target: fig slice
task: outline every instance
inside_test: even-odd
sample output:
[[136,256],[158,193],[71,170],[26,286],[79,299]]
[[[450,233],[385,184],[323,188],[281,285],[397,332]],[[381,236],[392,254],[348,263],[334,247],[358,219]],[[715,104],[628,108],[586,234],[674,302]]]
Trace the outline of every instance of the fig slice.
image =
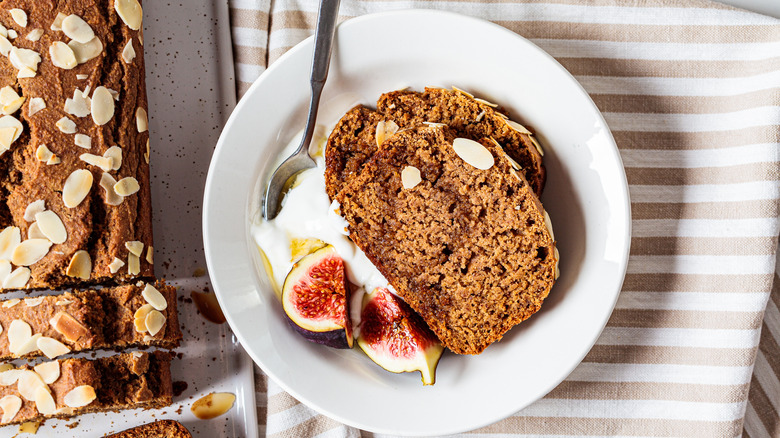
[[372,360],[383,368],[394,373],[421,371],[423,385],[433,385],[435,381],[435,371],[439,360],[443,352],[443,346],[421,317],[403,301],[384,288],[376,288],[373,292],[364,296],[361,314],[360,330],[357,342],[360,347]]
[[348,293],[350,289],[347,283],[345,265],[333,246],[327,245],[305,256],[295,263],[286,278],[282,290],[282,300],[283,308],[290,324],[296,331],[310,341],[336,348],[351,348],[353,344],[352,324],[350,318]]

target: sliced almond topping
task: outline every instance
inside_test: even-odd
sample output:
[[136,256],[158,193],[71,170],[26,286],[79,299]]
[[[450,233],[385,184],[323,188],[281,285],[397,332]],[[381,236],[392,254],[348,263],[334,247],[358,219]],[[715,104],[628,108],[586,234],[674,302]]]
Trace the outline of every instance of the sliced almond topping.
[[153,264],[153,248],[150,244],[147,249],[146,260],[148,263]]
[[383,120],[377,123],[376,132],[375,136],[377,145],[380,146],[388,138],[397,132],[399,128],[395,122],[391,121],[385,121]]
[[4,289],[17,289],[25,287],[27,283],[31,277],[31,272],[29,268],[25,267],[18,267],[9,275],[3,280],[2,287]]
[[143,107],[138,107],[136,111],[136,115],[137,129],[139,133],[144,132],[148,130],[148,117],[147,112]]
[[49,322],[53,329],[62,335],[70,342],[76,342],[83,336],[87,335],[89,332],[85,326],[68,313],[60,311],[51,318]]
[[465,96],[473,99],[475,97],[470,93],[465,91],[455,86],[452,86],[452,89],[457,92]]
[[44,362],[34,366],[34,371],[39,374],[42,379],[47,385],[55,382],[59,378],[60,374],[60,366],[59,361],[52,361]]
[[211,393],[195,401],[190,409],[196,417],[202,420],[207,420],[215,418],[228,412],[234,405],[236,397],[233,393]]
[[71,173],[64,183],[62,191],[62,198],[65,205],[69,208],[73,208],[77,206],[82,202],[89,192],[91,188],[93,180],[92,172],[84,169],[78,169]]
[[114,100],[107,88],[100,86],[94,90],[92,97],[91,111],[93,120],[97,125],[104,125],[110,121],[114,114],[115,107],[114,104]]
[[148,303],[158,311],[162,311],[166,309],[168,304],[164,297],[156,288],[149,284],[147,284],[142,292],[142,295],[146,301]]
[[34,50],[12,47],[9,53],[9,60],[13,66],[19,70],[17,77],[19,78],[30,77],[34,77],[41,59],[40,55],[36,52]]
[[9,345],[9,352],[16,354],[16,351],[32,337],[32,328],[25,321],[18,319],[14,319],[9,325],[7,333]]
[[12,44],[5,35],[0,35],[0,53],[4,56],[9,56],[10,52],[13,48]]
[[148,331],[151,336],[155,336],[165,325],[166,319],[164,315],[160,312],[156,310],[150,310],[145,319],[145,324]]
[[21,97],[6,105],[3,105],[2,110],[2,114],[9,115],[14,113],[20,109],[26,99],[25,97]]
[[532,143],[535,147],[541,156],[544,156],[544,152],[542,147],[539,143],[534,136],[529,136],[530,139]]
[[42,36],[44,32],[44,30],[40,28],[36,28],[29,32],[25,37],[28,40],[34,42],[39,41]]
[[108,88],[107,89],[110,94],[111,94],[115,101],[118,101],[119,99],[119,92],[115,90]]
[[8,39],[15,39],[18,37],[18,33],[13,29],[8,29]]
[[52,30],[57,31],[61,31],[62,29],[62,24],[64,20],[67,16],[63,13],[59,12],[55,18],[50,28]]
[[90,75],[84,74],[77,74],[76,77],[77,80],[86,80],[89,76]]
[[140,272],[140,258],[136,255],[132,253],[128,253],[128,275],[138,275]]
[[108,265],[109,269],[112,274],[116,273],[126,264],[120,259],[115,257],[112,262]]
[[83,64],[95,58],[101,54],[103,50],[103,45],[100,39],[96,35],[93,39],[86,43],[81,43],[77,41],[73,40],[68,43],[68,45],[74,52],[78,64]]
[[544,219],[546,228],[549,233],[552,240],[555,241],[555,238],[551,221],[549,215],[545,209],[544,211]]
[[43,98],[38,97],[34,97],[29,100],[28,107],[28,115],[31,116],[42,110],[46,108],[46,104]]
[[66,394],[64,398],[64,404],[69,407],[74,408],[78,408],[86,406],[96,399],[96,393],[94,387],[87,385],[82,385],[73,389]]
[[125,243],[125,246],[131,253],[137,255],[135,256],[141,257],[143,250],[144,245],[142,242],[138,241],[129,241]]
[[476,116],[475,121],[477,123],[481,121],[486,114],[486,112],[487,111],[483,110]]
[[39,225],[35,222],[33,222],[28,229],[27,236],[28,239],[48,239],[48,237],[40,230]]
[[144,156],[146,164],[149,164],[150,160],[150,143],[149,139],[147,139],[146,146],[146,151]]
[[474,98],[475,101],[481,103],[490,107],[494,108],[498,107],[498,105],[483,99],[479,98]]
[[34,399],[36,408],[40,414],[45,415],[53,415],[56,410],[56,404],[53,397],[49,391],[49,389],[44,385],[36,388],[34,394]]
[[23,127],[20,121],[11,115],[6,115],[0,118],[0,151],[8,150],[11,146],[19,137],[23,131]]
[[55,155],[53,155],[47,160],[46,164],[49,165],[55,165],[60,163],[61,161],[59,157]]
[[422,181],[421,176],[420,170],[413,166],[405,166],[401,172],[401,178],[404,189],[410,189],[418,185]]
[[522,125],[518,123],[508,119],[505,119],[505,123],[510,127],[517,132],[521,134],[528,135],[532,135],[531,131]]
[[132,43],[132,39],[129,39],[122,52],[121,56],[125,63],[130,64],[136,56],[136,53],[133,47]]
[[119,195],[124,197],[129,196],[137,192],[140,188],[137,180],[133,177],[126,177],[118,181],[114,186],[114,191]]
[[76,134],[74,137],[74,144],[79,147],[86,149],[91,149],[91,137],[88,136],[83,134]]
[[6,260],[10,261],[12,259],[13,253],[16,248],[21,242],[21,232],[19,228],[14,226],[8,226],[0,234],[0,260]]
[[67,117],[63,117],[57,121],[55,125],[60,131],[66,134],[72,134],[76,133],[76,123],[71,120]]
[[453,142],[453,149],[460,158],[468,164],[478,169],[485,170],[490,169],[494,163],[494,158],[490,151],[481,144],[473,140],[462,138],[456,138]]
[[0,419],[0,423],[4,423],[3,424],[11,422],[20,410],[23,402],[21,398],[15,395],[6,395],[0,399],[0,408],[3,413]]
[[135,311],[134,316],[134,323],[136,330],[141,333],[146,333],[148,330],[146,324],[146,319],[149,313],[155,309],[149,304],[145,304]]
[[12,299],[5,300],[2,305],[3,308],[9,308],[13,307],[17,305],[21,302],[21,299],[17,298],[10,298]]
[[49,252],[52,242],[47,239],[27,239],[18,245],[14,250],[11,260],[12,263],[17,266],[29,266],[41,260]]
[[38,349],[45,355],[50,359],[54,359],[59,356],[69,353],[71,350],[65,345],[59,341],[53,338],[42,336],[44,337],[39,338],[37,342]]
[[36,151],[36,156],[38,160],[42,162],[46,162],[54,156],[54,154],[48,149],[47,145],[43,144],[39,145]]
[[[0,260],[0,284],[11,274],[12,268],[10,261],[6,260]],[[2,330],[0,325],[0,333],[2,333]]]
[[79,16],[71,14],[64,18],[61,24],[62,30],[68,37],[80,43],[86,43],[92,40],[95,36],[94,32],[90,25]]
[[115,10],[125,24],[131,29],[136,31],[141,29],[143,15],[141,6],[138,0],[116,0],[114,3]]
[[40,230],[52,243],[59,244],[64,243],[67,239],[67,232],[63,223],[59,216],[51,210],[44,210],[46,211],[40,212],[35,215],[36,221]]
[[55,302],[55,305],[60,306],[67,305],[73,303],[73,300],[65,298],[66,299],[60,299]]
[[114,187],[117,183],[115,179],[111,175],[107,173],[103,173],[101,178],[100,185],[105,191],[105,203],[109,205],[115,206],[122,203],[124,198],[116,193]]
[[38,350],[37,343],[38,339],[42,338],[42,334],[38,333],[33,335],[25,342],[16,349],[18,350],[11,352],[18,356],[24,356],[34,352]]
[[35,307],[39,305],[43,302],[44,298],[42,295],[41,297],[27,298],[23,300],[23,301],[27,307]]
[[79,117],[85,117],[89,115],[91,111],[92,100],[88,97],[87,93],[76,88],[74,91],[73,97],[66,99],[64,106],[64,111],[69,114]]
[[84,250],[77,250],[72,258],[66,271],[66,275],[84,280],[89,280],[92,270],[92,264],[90,256],[88,252]]
[[9,386],[17,383],[19,377],[23,374],[24,370],[16,369],[12,368],[4,370],[0,373],[0,385],[5,386]]
[[121,166],[122,162],[122,149],[118,146],[110,146],[102,156],[111,159],[111,170],[119,170]]
[[112,158],[90,154],[84,154],[80,155],[80,159],[88,164],[96,166],[106,172],[112,170],[113,160]]
[[560,276],[559,262],[560,258],[559,252],[557,247],[555,247],[554,252],[555,262],[555,266],[554,279],[557,280]]
[[36,220],[35,215],[45,210],[46,210],[45,205],[45,201],[41,199],[30,203],[26,208],[23,217],[25,221],[29,222],[33,222]]
[[23,27],[27,27],[28,20],[27,13],[21,9],[15,8],[9,10],[12,18],[19,26]]
[[16,100],[20,97],[16,91],[10,86],[4,86],[0,91],[0,102],[2,105],[6,105]]
[[75,53],[72,48],[62,41],[56,41],[50,45],[49,52],[53,65],[66,70],[72,69],[78,65]]

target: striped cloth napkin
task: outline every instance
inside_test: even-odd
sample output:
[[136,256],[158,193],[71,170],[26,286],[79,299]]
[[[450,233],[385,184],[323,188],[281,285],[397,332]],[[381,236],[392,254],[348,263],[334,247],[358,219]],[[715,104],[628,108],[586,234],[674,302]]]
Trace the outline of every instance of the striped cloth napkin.
[[[439,8],[493,21],[526,37],[556,58],[585,88],[604,115],[614,135],[626,169],[632,202],[633,234],[627,275],[617,306],[603,334],[579,367],[546,397],[509,418],[464,436],[618,436],[780,437],[780,281],[777,272],[780,124],[780,20],[701,0],[545,0],[369,1],[341,0],[341,19],[392,9]],[[318,2],[310,0],[229,0],[239,96],[281,54],[314,32]],[[376,436],[338,423],[311,410],[289,396],[257,370],[257,399],[261,433],[276,437],[345,436]]]

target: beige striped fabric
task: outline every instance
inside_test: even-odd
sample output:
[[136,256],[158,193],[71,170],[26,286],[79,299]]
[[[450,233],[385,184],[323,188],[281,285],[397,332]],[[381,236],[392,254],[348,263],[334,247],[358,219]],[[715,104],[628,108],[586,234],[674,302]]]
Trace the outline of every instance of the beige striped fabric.
[[[546,397],[509,418],[462,436],[597,436],[780,437],[780,279],[777,269],[780,126],[780,21],[704,0],[569,0],[427,1],[341,0],[341,19],[390,9],[437,8],[491,20],[533,41],[567,68],[586,89],[604,115],[619,147],[629,180],[632,205],[632,245],[627,275],[617,306],[603,334],[578,368]],[[239,95],[281,54],[314,32],[317,2],[310,0],[229,0]],[[256,387],[261,431],[272,437],[380,436],[345,426],[316,413],[291,397],[258,371]]]

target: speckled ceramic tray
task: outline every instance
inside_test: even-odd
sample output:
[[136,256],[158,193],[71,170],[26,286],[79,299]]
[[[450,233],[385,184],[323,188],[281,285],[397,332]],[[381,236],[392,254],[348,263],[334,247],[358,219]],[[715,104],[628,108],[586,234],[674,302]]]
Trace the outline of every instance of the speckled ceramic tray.
[[[201,235],[201,208],[203,188],[212,151],[224,122],[235,104],[235,92],[230,41],[227,0],[183,0],[163,2],[151,0],[144,2],[144,23],[147,90],[149,103],[155,260],[156,274],[179,287],[179,316],[185,338],[172,365],[173,380],[186,383],[186,389],[175,397],[172,407],[158,410],[135,410],[113,413],[83,415],[70,420],[47,420],[34,436],[43,438],[69,436],[98,437],[160,419],[173,419],[183,423],[196,437],[257,438],[257,426],[252,363],[226,325],[215,325],[202,318],[189,298],[191,291],[204,291],[210,287],[208,276],[195,276],[206,268]],[[211,420],[199,420],[189,411],[193,401],[211,392],[232,392],[238,397],[229,413]],[[0,436],[14,436],[17,432],[17,426],[0,427]],[[94,354],[77,355],[90,358]]]

